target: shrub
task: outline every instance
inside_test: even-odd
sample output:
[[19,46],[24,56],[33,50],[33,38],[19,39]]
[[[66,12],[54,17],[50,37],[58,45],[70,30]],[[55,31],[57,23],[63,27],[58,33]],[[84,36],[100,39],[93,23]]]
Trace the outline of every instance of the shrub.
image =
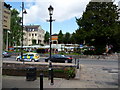
[[76,71],[74,70],[76,70],[75,67],[68,67],[64,69],[64,73],[66,74],[66,79],[74,78],[75,76]]
[[84,52],[84,55],[94,55],[95,53],[96,52],[92,50],[88,50]]

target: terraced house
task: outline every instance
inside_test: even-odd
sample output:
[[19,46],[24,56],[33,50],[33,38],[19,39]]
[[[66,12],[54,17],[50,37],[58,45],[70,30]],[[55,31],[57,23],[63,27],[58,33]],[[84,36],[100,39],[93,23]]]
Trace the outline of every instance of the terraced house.
[[25,46],[34,45],[38,45],[36,44],[40,45],[38,44],[44,44],[44,38],[45,32],[41,27],[40,25],[28,25],[24,27],[24,33],[23,38],[24,36],[23,45]]

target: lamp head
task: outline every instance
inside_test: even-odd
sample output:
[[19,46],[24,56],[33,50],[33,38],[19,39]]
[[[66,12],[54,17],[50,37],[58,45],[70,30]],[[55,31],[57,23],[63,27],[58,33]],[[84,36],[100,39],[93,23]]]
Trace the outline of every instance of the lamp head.
[[49,15],[52,15],[53,13],[54,8],[50,5],[48,9],[49,13]]
[[27,14],[26,10],[24,10],[23,13],[26,14]]

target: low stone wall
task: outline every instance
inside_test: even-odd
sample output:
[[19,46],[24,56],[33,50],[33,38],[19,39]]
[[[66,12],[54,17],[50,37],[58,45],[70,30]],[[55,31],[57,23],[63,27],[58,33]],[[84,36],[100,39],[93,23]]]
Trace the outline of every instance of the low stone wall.
[[[39,78],[41,72],[42,73],[44,74],[44,77],[48,77],[49,72],[48,71],[49,68],[47,64],[42,64],[44,65],[40,64],[34,64],[24,63],[26,64],[18,63],[13,63],[3,62],[3,75],[19,76],[26,76],[27,71],[28,73],[27,69],[31,67],[35,67],[36,69],[36,74]],[[67,65],[63,66],[64,65],[60,66],[62,65],[53,65],[54,78],[55,77],[60,78],[64,78],[68,79],[69,78],[74,78],[76,73],[76,66],[72,65],[74,66],[69,65],[65,66]]]

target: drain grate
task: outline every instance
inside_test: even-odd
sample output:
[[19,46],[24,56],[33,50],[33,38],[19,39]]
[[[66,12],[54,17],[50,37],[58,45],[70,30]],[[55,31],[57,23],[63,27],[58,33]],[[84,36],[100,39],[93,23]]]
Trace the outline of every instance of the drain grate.
[[105,84],[112,85],[118,85],[118,83],[116,82],[105,82]]
[[118,68],[114,68],[110,69],[108,68],[104,68],[101,70],[108,71],[108,73],[118,73]]

